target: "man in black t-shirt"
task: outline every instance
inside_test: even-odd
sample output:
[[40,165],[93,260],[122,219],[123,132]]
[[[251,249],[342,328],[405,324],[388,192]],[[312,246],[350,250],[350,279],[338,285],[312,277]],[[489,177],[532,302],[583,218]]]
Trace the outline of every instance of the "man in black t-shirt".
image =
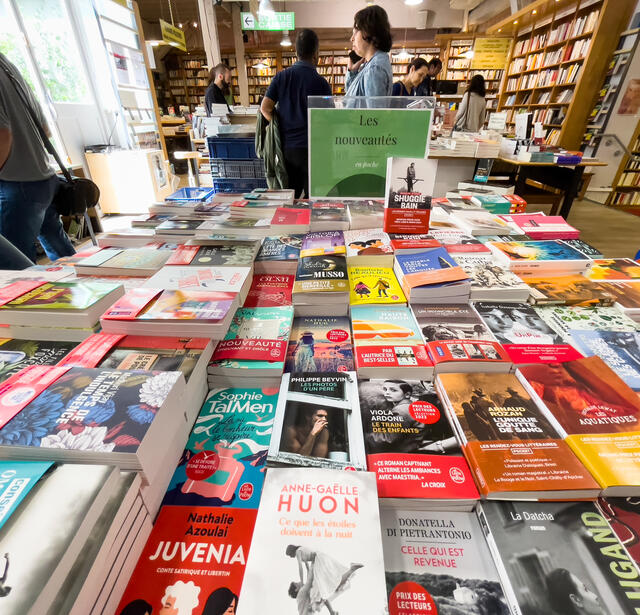
[[211,116],[212,104],[222,104],[227,105],[228,112],[230,109],[224,95],[226,90],[227,92],[230,85],[231,75],[230,69],[225,63],[220,63],[210,70],[209,83],[205,95],[205,109],[207,116]]
[[270,122],[277,102],[285,165],[289,181],[289,188],[295,189],[295,197],[300,198],[303,192],[309,197],[308,180],[308,141],[307,132],[308,128],[307,113],[309,96],[332,96],[332,90],[327,81],[317,73],[316,67],[319,55],[319,41],[315,31],[303,28],[298,35],[296,41],[296,49],[298,60],[294,65],[276,74],[267,91],[261,105],[261,113]]

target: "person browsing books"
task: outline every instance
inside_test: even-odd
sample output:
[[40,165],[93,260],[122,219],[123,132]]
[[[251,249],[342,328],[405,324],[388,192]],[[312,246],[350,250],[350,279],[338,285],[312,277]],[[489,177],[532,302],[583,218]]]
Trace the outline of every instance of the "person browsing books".
[[454,130],[472,132],[478,132],[484,124],[486,111],[486,90],[484,77],[478,74],[473,76],[471,80],[468,88],[463,97],[454,121]]
[[261,104],[260,111],[268,121],[272,120],[276,103],[280,124],[284,161],[289,183],[288,187],[295,190],[295,198],[300,198],[303,192],[309,197],[308,178],[308,96],[332,96],[332,90],[326,79],[317,73],[316,67],[319,57],[319,40],[317,35],[312,29],[303,29],[298,34],[296,40],[297,61],[290,67],[276,74],[269,87]]
[[400,80],[393,84],[392,91],[392,96],[410,96],[414,95],[415,90],[423,81],[427,75],[428,67],[427,61],[423,58],[418,57],[413,59],[408,65],[407,74]]
[[391,26],[386,11],[378,5],[370,5],[360,10],[355,14],[353,30],[351,40],[353,51],[361,58],[355,62],[350,55],[347,66],[348,70],[346,80],[346,95],[350,97],[359,96],[390,96],[392,92],[393,75],[389,55],[392,44]]
[[428,62],[427,73],[423,80],[415,89],[414,95],[419,96],[433,96],[435,93],[435,87],[436,81],[435,77],[439,74],[442,69],[442,61],[438,58],[433,58]]
[[227,110],[231,111],[225,96],[225,91],[228,91],[231,80],[231,72],[229,67],[223,63],[218,63],[210,72],[208,86],[205,93],[205,110],[208,117],[211,117],[212,107],[213,104],[222,104],[227,106]]

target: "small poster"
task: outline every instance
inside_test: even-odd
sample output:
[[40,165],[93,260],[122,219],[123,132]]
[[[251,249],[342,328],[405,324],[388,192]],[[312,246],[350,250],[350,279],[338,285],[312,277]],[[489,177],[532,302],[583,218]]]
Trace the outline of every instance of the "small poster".
[[626,91],[623,96],[618,111],[618,115],[636,115],[640,110],[640,79],[631,79],[628,84]]
[[479,38],[475,40],[473,51],[473,56],[470,68],[474,70],[499,69],[504,69],[508,56],[511,43],[511,38]]

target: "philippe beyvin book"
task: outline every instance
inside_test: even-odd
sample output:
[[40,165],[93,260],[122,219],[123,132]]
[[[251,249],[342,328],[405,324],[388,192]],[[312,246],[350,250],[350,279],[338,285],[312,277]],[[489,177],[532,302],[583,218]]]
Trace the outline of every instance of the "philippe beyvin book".
[[288,468],[269,470],[266,478],[237,615],[267,615],[327,613],[381,615],[387,612],[387,604],[377,496],[374,475],[369,473],[308,468],[303,471]]

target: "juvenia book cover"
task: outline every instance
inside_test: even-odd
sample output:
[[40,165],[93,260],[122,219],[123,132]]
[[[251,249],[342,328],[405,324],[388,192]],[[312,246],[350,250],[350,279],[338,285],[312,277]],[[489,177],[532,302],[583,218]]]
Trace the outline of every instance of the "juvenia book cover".
[[236,508],[258,508],[264,476],[267,451],[271,436],[278,395],[278,389],[257,388],[221,388],[211,391],[197,418],[184,451],[169,485],[163,504],[187,506],[230,506]]
[[250,553],[237,615],[269,615],[327,613],[383,615],[387,604],[377,496],[374,475],[370,473],[308,468],[303,471],[288,469],[269,469],[265,483],[254,534],[254,546]]
[[546,498],[553,498],[553,494],[577,490],[595,494],[598,490],[597,484],[577,459],[513,374],[470,373],[466,374],[440,374],[437,378],[438,392],[449,409],[451,418],[460,438],[465,444],[463,448],[471,467],[476,472],[481,492],[486,496],[509,492],[528,493],[531,500],[536,492],[544,492]]
[[410,510],[382,502],[380,509],[387,592],[389,599],[389,612],[395,615],[439,614],[464,615],[510,615],[496,568],[492,561],[482,531],[475,514],[462,512],[434,512]]
[[474,500],[479,497],[471,474],[436,394],[432,384],[413,380],[385,379],[359,380],[359,393],[368,469],[376,474],[379,498],[392,498],[466,499]]
[[625,615],[638,614],[640,607],[640,593],[636,590],[640,582],[640,573],[595,503],[596,502],[482,502],[477,512],[491,552],[500,574],[503,588],[513,614],[522,615],[576,615],[581,614],[604,615]]
[[240,598],[244,573],[256,516],[255,510],[205,507],[166,506],[162,508],[117,609],[116,613],[183,613],[187,614],[234,613],[242,602]]

